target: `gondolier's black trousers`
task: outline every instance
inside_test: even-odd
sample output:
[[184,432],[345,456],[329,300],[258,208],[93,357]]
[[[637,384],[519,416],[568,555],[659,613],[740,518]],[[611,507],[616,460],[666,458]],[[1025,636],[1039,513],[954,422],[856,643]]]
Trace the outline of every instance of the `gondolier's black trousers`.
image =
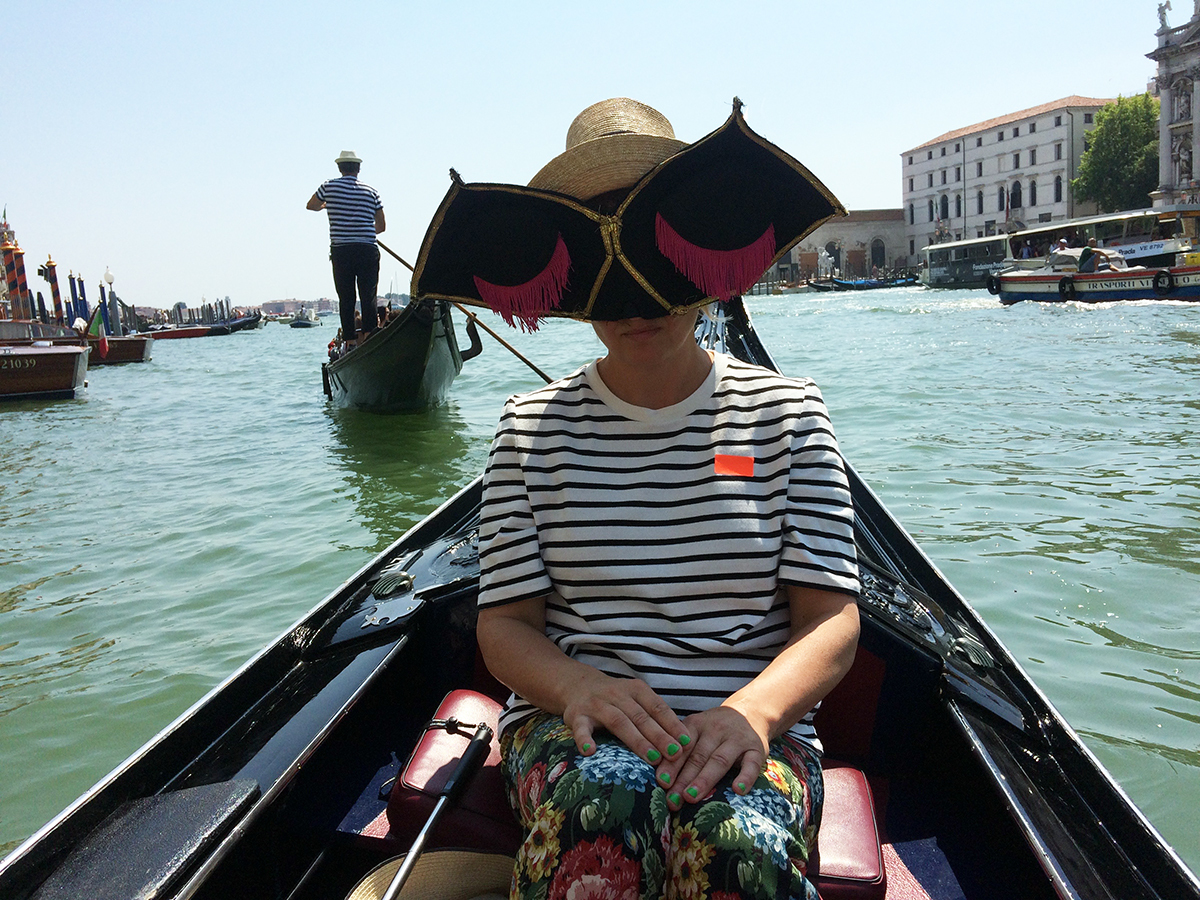
[[359,243],[332,244],[330,255],[336,292],[338,296],[343,339],[347,341],[356,340],[357,332],[355,321],[356,288],[362,307],[362,331],[367,332],[375,331],[378,325],[376,300],[380,259],[379,249],[375,244]]

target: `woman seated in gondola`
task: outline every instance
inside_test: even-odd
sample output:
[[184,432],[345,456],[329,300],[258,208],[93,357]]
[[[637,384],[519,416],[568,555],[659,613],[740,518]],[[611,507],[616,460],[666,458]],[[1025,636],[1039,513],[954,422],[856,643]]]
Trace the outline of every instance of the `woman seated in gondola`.
[[[515,897],[564,897],[572,885],[606,886],[613,896],[802,897],[817,900],[805,871],[822,799],[819,741],[812,726],[813,710],[852,663],[858,632],[853,514],[844,466],[820,393],[810,380],[789,378],[700,348],[693,337],[700,305],[746,291],[770,264],[841,206],[801,165],[748,130],[738,104],[725,126],[690,147],[675,139],[668,121],[652,108],[623,98],[590,106],[571,124],[567,150],[542,169],[528,188],[455,184],[434,221],[416,280],[428,291],[485,303],[532,328],[544,314],[589,319],[606,350],[605,356],[543,389],[508,399],[485,474],[480,536],[479,643],[490,671],[514,691],[501,718],[501,751],[510,800],[527,834],[515,866]],[[512,246],[478,243],[493,212],[501,235],[503,218],[518,216],[531,244],[524,269]],[[473,273],[464,281],[441,253],[449,244]]]

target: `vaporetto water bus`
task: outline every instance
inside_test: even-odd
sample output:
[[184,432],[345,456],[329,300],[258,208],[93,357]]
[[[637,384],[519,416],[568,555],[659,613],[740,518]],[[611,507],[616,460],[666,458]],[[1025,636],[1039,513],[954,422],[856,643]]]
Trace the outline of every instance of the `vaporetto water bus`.
[[[1038,224],[1012,232],[928,245],[921,249],[922,267],[919,282],[929,287],[950,288],[985,288],[989,276],[1011,268],[1035,269],[1044,265],[1049,252],[1061,237],[1073,247],[1081,247],[1094,237],[1099,247],[1117,249],[1130,264],[1151,267],[1174,266],[1177,255],[1200,247],[1197,224],[1200,206],[1189,205],[1117,213]],[[1021,253],[1028,244],[1030,254],[1024,258]]]

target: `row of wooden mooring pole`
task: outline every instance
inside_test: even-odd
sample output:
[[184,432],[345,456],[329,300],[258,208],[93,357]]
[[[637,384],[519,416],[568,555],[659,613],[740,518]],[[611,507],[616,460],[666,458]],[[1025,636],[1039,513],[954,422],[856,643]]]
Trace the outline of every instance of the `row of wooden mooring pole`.
[[170,311],[170,317],[176,325],[212,325],[228,321],[234,317],[232,306],[227,299],[217,301],[213,303],[203,303],[199,309],[186,308],[183,304],[178,304]]
[[[0,222],[0,245],[5,275],[6,299],[0,300],[0,318],[35,320],[73,327],[80,318],[87,324],[92,318],[86,298],[83,278],[69,272],[70,298],[62,298],[58,282],[57,265],[51,257],[38,268],[38,273],[49,285],[51,304],[49,310],[40,291],[35,296],[28,286],[23,253],[5,216]],[[139,330],[136,312],[120,301],[111,288],[112,276],[106,270],[105,279],[110,287],[106,296],[104,281],[99,284],[99,313],[106,335],[121,336],[127,332]],[[180,303],[170,311],[169,318],[177,325],[211,325],[227,321],[234,317],[233,305],[226,299],[204,304],[198,309],[191,309]]]
[[[48,282],[51,296],[51,309],[47,307],[41,292],[34,293],[29,289],[24,262],[24,251],[19,247],[13,231],[6,220],[0,222],[0,245],[5,275],[6,303],[0,305],[0,318],[38,320],[45,324],[73,325],[79,318],[88,323],[91,315],[86,297],[83,277],[69,272],[70,300],[65,300],[61,295],[57,274],[57,265],[50,256],[38,269],[38,274]],[[119,336],[125,332],[118,302],[114,292],[105,297],[105,287],[103,283],[99,284],[100,301],[99,311],[106,333]]]

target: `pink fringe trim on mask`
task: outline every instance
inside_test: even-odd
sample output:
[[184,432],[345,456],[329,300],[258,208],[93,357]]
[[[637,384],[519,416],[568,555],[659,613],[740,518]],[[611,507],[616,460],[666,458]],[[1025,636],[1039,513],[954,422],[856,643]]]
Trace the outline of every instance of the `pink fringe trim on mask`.
[[772,261],[776,251],[774,227],[770,225],[761,237],[748,246],[734,250],[724,251],[702,248],[685,240],[664,219],[661,214],[656,214],[656,242],[659,249],[675,266],[678,271],[708,296],[726,300],[744,293],[758,281]]
[[492,284],[474,275],[474,282],[481,298],[511,326],[519,324],[522,330],[530,332],[538,330],[539,322],[552,310],[558,308],[567,285],[571,260],[565,243],[560,233],[553,255],[545,269],[532,279],[522,284],[510,286]]

